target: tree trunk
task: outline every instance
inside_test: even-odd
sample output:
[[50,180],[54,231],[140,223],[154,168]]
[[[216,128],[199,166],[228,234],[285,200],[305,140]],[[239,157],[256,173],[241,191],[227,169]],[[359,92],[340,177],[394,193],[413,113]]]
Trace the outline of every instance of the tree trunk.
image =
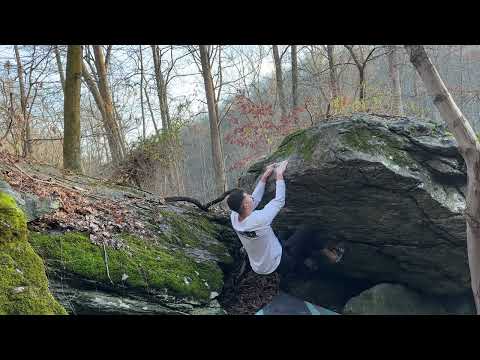
[[213,158],[215,176],[216,190],[217,195],[221,194],[225,191],[226,181],[224,165],[222,155],[217,113],[215,107],[215,99],[213,82],[208,56],[208,51],[206,45],[199,45],[201,59],[202,73],[204,80],[205,90],[207,101],[209,117],[212,148],[212,160]]
[[66,78],[65,85],[64,108],[64,130],[63,153],[63,165],[65,169],[69,169],[82,174],[80,140],[80,103],[82,64],[82,49],[81,45],[69,45],[67,55]]
[[389,45],[388,48],[389,75],[391,80],[392,92],[392,100],[393,114],[399,116],[404,116],[403,109],[400,79],[398,64],[397,47],[396,45]]
[[349,51],[351,56],[354,61],[359,73],[359,88],[360,92],[359,97],[360,102],[363,103],[365,96],[365,71],[368,59],[364,60],[363,55],[362,49],[360,46],[360,52],[362,57],[361,60],[358,58],[353,49],[353,46],[349,45],[344,45],[345,48]]
[[54,45],[54,49],[57,65],[61,83],[62,89],[65,96],[65,78],[62,64],[60,54],[58,49],[58,45]]
[[334,61],[334,45],[327,45],[327,54],[329,65],[330,84],[331,92],[332,97],[331,95],[332,100],[338,97],[339,95],[339,91],[337,83],[337,76],[336,69]]
[[157,90],[159,101],[160,110],[162,123],[162,129],[168,129],[170,126],[170,118],[169,114],[167,98],[166,93],[166,86],[161,68],[161,60],[160,53],[159,49],[157,45],[151,45],[152,50],[152,54],[154,62],[154,67]]
[[422,45],[404,45],[410,56],[410,60],[416,69],[436,107],[447,124],[449,129],[453,133],[466,164],[468,177],[466,207],[465,213],[467,226],[467,249],[471,280],[471,285],[473,292],[477,313],[480,314],[480,222],[479,218],[480,210],[480,144],[471,125],[456,104]]
[[365,86],[364,73],[364,69],[363,66],[360,70],[359,68],[359,83],[360,91],[359,98],[360,102],[362,102],[364,101],[365,93]]
[[284,91],[283,83],[283,79],[280,55],[279,57],[278,45],[273,45],[273,53],[275,66],[276,84],[276,88],[280,105],[282,118],[285,118],[287,114]]
[[17,45],[14,45],[14,49],[16,58],[20,93],[20,98],[22,115],[24,123],[23,132],[24,145],[23,150],[23,156],[25,157],[29,156],[32,152],[31,143],[30,127],[30,123],[27,114],[27,101],[25,93],[25,84],[23,70],[23,66],[20,57]]
[[143,90],[144,92],[147,103],[147,104],[154,127],[156,134],[158,135],[159,133],[153,112],[151,105],[146,87],[146,85]]
[[292,71],[291,69],[292,75],[292,108],[295,109],[298,105],[298,75],[297,54],[297,46],[295,45],[291,45],[291,61]]
[[146,134],[145,115],[144,109],[143,94],[143,85],[144,75],[143,62],[142,49],[142,45],[139,45],[140,57],[140,101],[141,105],[142,125],[142,130],[143,140],[147,139],[146,138]]
[[102,117],[102,121],[103,125],[106,135],[111,157],[109,158],[107,155],[107,159],[111,158],[112,162],[117,163],[119,162],[118,155],[113,154],[118,152],[118,150],[114,150],[117,148],[117,143],[115,139],[114,133],[111,128],[110,124],[107,119],[107,116],[105,110],[104,101],[98,89],[95,81],[89,73],[84,63],[82,61],[82,75],[91,93],[100,112]]
[[417,79],[418,75],[416,71],[413,76],[413,93],[415,98],[419,97],[418,96],[418,86]]
[[115,164],[120,163],[124,156],[123,147],[124,142],[115,116],[107,77],[103,52],[100,45],[93,45],[94,50],[95,64],[99,81],[98,86],[99,93],[103,101],[105,120],[106,125],[110,134],[109,144],[112,155],[112,159]]

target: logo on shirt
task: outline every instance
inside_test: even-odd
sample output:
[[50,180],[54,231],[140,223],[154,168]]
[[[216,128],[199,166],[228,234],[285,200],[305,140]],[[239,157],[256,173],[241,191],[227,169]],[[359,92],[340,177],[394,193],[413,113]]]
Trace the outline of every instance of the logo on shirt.
[[249,238],[253,238],[257,237],[257,235],[255,231],[248,231],[244,232],[240,232],[238,233],[244,236]]

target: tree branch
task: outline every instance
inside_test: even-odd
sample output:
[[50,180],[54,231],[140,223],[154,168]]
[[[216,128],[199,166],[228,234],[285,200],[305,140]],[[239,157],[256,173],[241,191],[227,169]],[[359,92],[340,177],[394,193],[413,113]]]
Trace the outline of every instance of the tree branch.
[[225,192],[218,198],[214,200],[203,205],[197,200],[193,198],[180,196],[168,197],[167,197],[163,199],[167,202],[177,202],[182,201],[191,203],[195,205],[202,210],[208,213],[208,209],[212,206],[224,200],[234,189],[232,189]]

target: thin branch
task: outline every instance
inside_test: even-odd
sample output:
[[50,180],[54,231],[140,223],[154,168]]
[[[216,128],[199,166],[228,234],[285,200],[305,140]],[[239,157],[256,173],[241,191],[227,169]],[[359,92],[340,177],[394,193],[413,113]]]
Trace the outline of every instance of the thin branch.
[[359,61],[356,55],[353,50],[353,46],[349,45],[344,45],[345,49],[346,47],[349,52],[350,52],[351,56],[355,63],[358,68],[361,69],[363,68],[363,66]]
[[370,57],[374,52],[377,48],[375,46],[370,52],[366,58],[364,62],[363,67],[365,67],[367,63],[368,62]]
[[281,61],[284,55],[290,47],[290,45],[286,46],[286,47],[280,56],[280,59]]
[[114,285],[114,284],[110,276],[108,265],[108,257],[106,249],[105,243],[103,243],[104,259],[106,270],[107,275],[112,285]]

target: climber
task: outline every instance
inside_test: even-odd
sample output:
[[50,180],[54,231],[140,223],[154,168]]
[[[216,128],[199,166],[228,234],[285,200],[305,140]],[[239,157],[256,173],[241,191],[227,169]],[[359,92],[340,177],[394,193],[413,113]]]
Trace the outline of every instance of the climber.
[[[270,274],[276,270],[281,274],[291,272],[295,267],[298,257],[307,241],[312,239],[312,231],[308,229],[299,230],[283,243],[283,247],[271,227],[272,221],[285,204],[285,182],[283,176],[287,166],[288,160],[279,163],[268,165],[255,189],[251,195],[240,189],[234,189],[227,198],[227,203],[231,211],[231,222],[248,256],[252,270],[259,274]],[[275,171],[276,181],[276,195],[262,210],[255,210],[262,199],[265,189],[266,182],[273,171]],[[338,263],[343,255],[343,248],[329,249],[326,245],[321,251],[329,263]]]

